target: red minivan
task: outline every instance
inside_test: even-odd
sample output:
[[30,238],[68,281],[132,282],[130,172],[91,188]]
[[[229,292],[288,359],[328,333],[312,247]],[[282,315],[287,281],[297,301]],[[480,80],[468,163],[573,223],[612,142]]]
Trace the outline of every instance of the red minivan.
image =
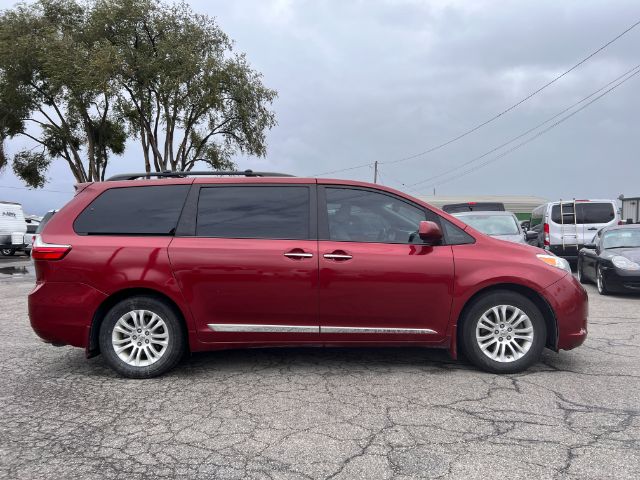
[[416,198],[384,186],[351,181],[295,177],[247,171],[243,172],[200,172],[121,175],[105,182],[78,185],[76,196],[50,220],[32,248],[37,282],[29,297],[29,314],[33,330],[48,343],[84,347],[88,357],[102,353],[110,366],[125,377],[144,378],[160,375],[176,365],[186,352],[247,347],[292,346],[416,346],[446,348],[455,359],[460,350],[478,367],[494,373],[519,372],[537,361],[544,347],[569,350],[583,343],[587,333],[587,293],[571,274],[566,261],[533,247],[490,238]]

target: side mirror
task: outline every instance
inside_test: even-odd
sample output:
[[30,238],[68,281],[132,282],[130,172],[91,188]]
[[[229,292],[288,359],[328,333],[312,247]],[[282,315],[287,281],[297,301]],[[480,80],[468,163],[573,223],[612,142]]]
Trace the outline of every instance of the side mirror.
[[526,232],[525,237],[527,241],[534,240],[538,238],[538,232],[530,230]]
[[430,245],[438,244],[442,239],[443,236],[442,231],[438,225],[434,222],[430,221],[420,221],[419,227],[418,234],[421,240]]
[[522,221],[520,224],[522,229],[525,231],[531,230],[530,229],[530,221]]
[[584,248],[591,249],[595,250],[597,247],[595,243],[586,243],[588,244],[584,244]]

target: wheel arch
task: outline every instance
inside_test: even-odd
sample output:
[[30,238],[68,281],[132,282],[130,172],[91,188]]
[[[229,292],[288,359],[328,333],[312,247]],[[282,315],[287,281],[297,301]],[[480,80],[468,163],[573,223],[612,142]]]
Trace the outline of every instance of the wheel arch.
[[189,337],[185,314],[174,300],[170,297],[154,289],[136,287],[138,288],[129,288],[117,291],[105,299],[96,310],[92,318],[86,350],[87,359],[100,354],[99,340],[99,333],[102,322],[107,312],[120,301],[133,296],[145,296],[154,297],[164,302],[175,312],[179,319],[182,327],[185,340],[185,346],[189,352],[190,347],[188,339]]
[[545,344],[547,348],[557,351],[558,330],[555,313],[549,304],[543,296],[532,288],[523,285],[512,283],[501,283],[485,287],[478,291],[466,301],[457,319],[456,338],[456,352],[461,345],[462,325],[465,316],[467,312],[478,299],[487,294],[496,291],[511,291],[523,295],[532,301],[538,308],[542,314],[547,328],[547,338]]

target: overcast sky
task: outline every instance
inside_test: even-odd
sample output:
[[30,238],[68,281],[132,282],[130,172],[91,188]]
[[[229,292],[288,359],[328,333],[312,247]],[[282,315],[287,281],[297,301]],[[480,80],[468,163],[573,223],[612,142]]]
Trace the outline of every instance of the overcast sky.
[[[637,0],[621,1],[455,1],[239,0],[235,1],[191,0],[194,10],[214,16],[224,31],[234,40],[236,49],[246,53],[253,67],[263,73],[265,84],[280,93],[274,106],[279,124],[269,133],[267,158],[239,157],[238,167],[288,172],[306,176],[372,162],[387,162],[414,155],[467,131],[522,99],[588,55],[640,19],[640,5]],[[467,175],[449,174],[413,187],[412,192],[443,195],[490,194],[524,194],[550,198],[616,198],[619,194],[640,195],[640,74],[582,111],[525,146]],[[595,91],[639,63],[640,26],[550,87],[489,125],[444,148],[402,163],[380,165],[381,182],[400,189],[447,171],[478,156],[520,134]],[[0,176],[0,199],[21,201],[29,214],[61,206],[72,194],[4,188],[23,186],[7,168]],[[65,164],[58,160],[50,171],[48,189],[71,192],[74,181]],[[114,159],[109,174],[142,169],[142,160],[132,169],[141,151],[131,142],[122,159]],[[372,181],[374,171],[368,166],[330,176]],[[5,147],[10,154],[25,142],[9,139]],[[501,149],[466,168],[483,163],[502,153]],[[0,1],[1,8],[10,8],[16,2]]]

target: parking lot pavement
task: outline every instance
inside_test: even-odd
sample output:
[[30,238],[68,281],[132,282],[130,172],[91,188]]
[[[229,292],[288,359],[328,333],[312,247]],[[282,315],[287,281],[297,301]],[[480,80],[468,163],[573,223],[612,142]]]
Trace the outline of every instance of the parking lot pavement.
[[483,373],[462,362],[451,362],[445,352],[415,349],[274,349],[219,352],[195,355],[163,378],[138,381],[119,378],[106,367],[101,356],[87,361],[82,350],[41,344],[29,326],[25,302],[34,280],[28,260],[0,262],[0,478],[205,478],[228,479],[365,478],[562,478],[587,479],[640,478],[640,297],[600,297],[590,285],[590,334],[585,346],[570,352],[546,352],[541,363],[524,374],[504,376]]

